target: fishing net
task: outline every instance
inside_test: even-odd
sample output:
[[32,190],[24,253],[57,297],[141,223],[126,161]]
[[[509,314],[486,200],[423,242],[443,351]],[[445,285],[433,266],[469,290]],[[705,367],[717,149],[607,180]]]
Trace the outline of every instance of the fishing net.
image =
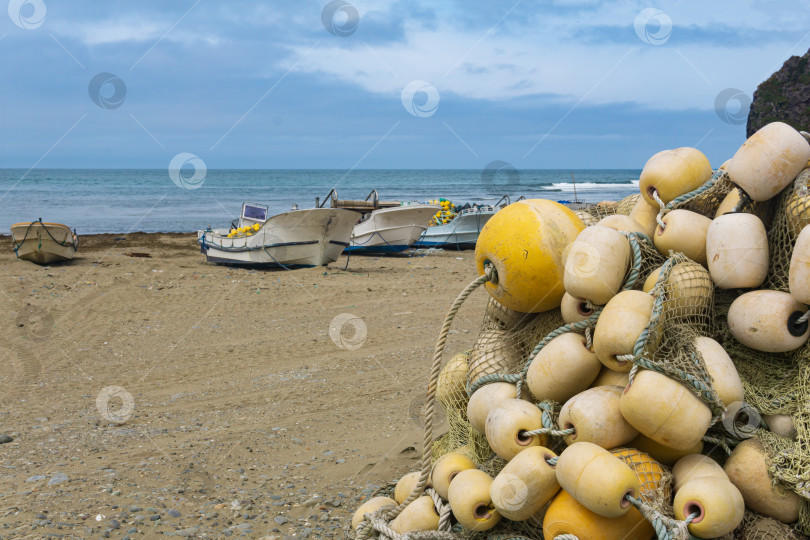
[[761,515],[751,511],[746,511],[743,522],[735,533],[734,537],[739,540],[800,540],[804,537],[791,526]]
[[[769,470],[777,490],[793,490],[803,497],[795,529],[748,511],[742,524],[729,539],[799,538],[810,532],[810,450],[806,442],[810,433],[810,344],[790,353],[772,354],[753,351],[735,340],[728,330],[727,317],[729,306],[743,291],[716,290],[707,269],[680,253],[660,254],[650,239],[639,233],[625,233],[632,248],[632,261],[622,289],[648,291],[654,299],[650,323],[640,335],[632,352],[617,358],[632,361],[631,380],[641,369],[654,370],[685,385],[712,410],[712,426],[704,441],[717,443],[704,449],[722,462],[735,444],[752,434],[762,441],[770,457]],[[540,314],[519,314],[490,299],[485,312],[480,331],[471,351],[446,361],[440,376],[436,395],[448,420],[448,430],[432,445],[432,462],[451,450],[467,454],[479,468],[495,478],[506,462],[492,453],[485,436],[471,426],[465,412],[470,394],[485,384],[499,381],[515,383],[521,393],[529,365],[549,340],[565,332],[579,332],[589,343],[603,307],[596,305],[590,319],[565,325],[558,310]],[[703,187],[663,205],[659,217],[674,209],[687,209],[713,219],[722,205],[722,212],[748,212],[759,216],[767,226],[770,252],[770,269],[764,289],[788,290],[788,268],[797,234],[810,220],[810,169],[802,172],[793,184],[772,202],[756,203],[729,180],[725,171],[718,171]],[[743,382],[746,403],[762,414],[790,414],[798,434],[795,440],[781,437],[758,425],[748,432],[737,432],[724,421],[719,422],[728,406],[720,400],[695,340],[704,335],[716,339],[732,357]],[[660,538],[674,538],[677,526],[671,505],[671,479],[667,468],[654,469],[644,453],[629,449],[627,456],[618,455],[639,475],[643,486],[656,486],[642,491],[641,500],[656,513],[642,512],[666,527]],[[451,531],[465,538],[542,538],[542,512],[527,522],[501,521],[493,530],[475,534],[456,525]],[[609,215],[628,214],[640,197],[636,195],[615,203],[604,203],[576,212],[590,225]],[[544,402],[536,404],[543,410],[543,428],[549,436],[547,446],[558,454],[566,447],[556,420],[561,403]]]
[[634,206],[640,198],[640,194],[633,194],[619,201],[603,201],[594,205],[589,205],[583,208],[576,210],[575,214],[582,219],[586,226],[594,225],[603,218],[615,215],[629,215]]

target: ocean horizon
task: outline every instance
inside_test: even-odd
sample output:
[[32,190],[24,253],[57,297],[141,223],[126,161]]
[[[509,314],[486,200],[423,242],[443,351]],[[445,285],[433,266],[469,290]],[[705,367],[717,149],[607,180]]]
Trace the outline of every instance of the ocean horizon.
[[419,202],[445,198],[457,204],[493,204],[506,195],[514,200],[520,197],[591,203],[607,200],[617,200],[638,191],[639,169],[536,169],[516,170],[507,166],[499,169],[396,169],[210,169],[203,174],[193,170],[173,171],[173,176],[165,169],[0,169],[0,234],[8,234],[11,224],[39,219],[66,224],[81,234],[148,232],[191,232],[208,227],[225,227],[239,215],[242,202],[249,201],[269,205],[271,215],[288,211],[295,205],[302,209],[315,207],[316,196],[322,201],[334,187],[340,199],[364,199],[376,188],[380,199]]

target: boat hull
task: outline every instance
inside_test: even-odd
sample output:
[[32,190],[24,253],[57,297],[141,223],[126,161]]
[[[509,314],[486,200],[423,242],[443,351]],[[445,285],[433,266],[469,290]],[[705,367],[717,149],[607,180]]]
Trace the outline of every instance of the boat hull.
[[495,214],[496,210],[490,207],[484,210],[467,212],[459,215],[449,223],[442,225],[428,227],[416,242],[414,246],[424,248],[431,247],[462,249],[474,249],[481,230],[491,217]]
[[313,209],[289,212],[272,217],[266,221],[263,227],[252,236],[228,238],[229,230],[198,231],[198,242],[208,262],[219,264],[271,267],[307,267],[322,266],[335,261],[349,242],[351,231],[358,217],[356,212],[340,209]]
[[365,220],[354,227],[350,244],[345,250],[351,253],[394,253],[401,252],[411,247],[426,229],[431,218],[440,208],[435,205],[410,205],[376,210]]
[[11,226],[11,232],[15,247],[15,251],[17,258],[42,265],[74,259],[78,246],[78,242],[76,237],[68,226],[61,224],[38,221],[40,222],[18,223]]

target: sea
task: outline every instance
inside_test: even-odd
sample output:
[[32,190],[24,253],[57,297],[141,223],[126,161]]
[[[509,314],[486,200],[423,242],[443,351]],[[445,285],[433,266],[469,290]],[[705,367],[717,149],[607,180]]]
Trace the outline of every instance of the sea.
[[247,201],[269,205],[270,215],[288,211],[296,205],[301,209],[314,208],[317,196],[322,203],[333,188],[340,199],[364,199],[375,189],[381,200],[424,202],[445,198],[456,204],[494,204],[506,195],[513,201],[521,197],[585,203],[619,199],[637,192],[640,170],[517,170],[508,168],[495,170],[371,170],[221,170],[193,171],[141,170],[61,169],[0,169],[0,234],[8,234],[13,223],[37,220],[65,223],[80,234],[147,232],[191,232],[208,227],[225,227],[239,216],[243,202]]

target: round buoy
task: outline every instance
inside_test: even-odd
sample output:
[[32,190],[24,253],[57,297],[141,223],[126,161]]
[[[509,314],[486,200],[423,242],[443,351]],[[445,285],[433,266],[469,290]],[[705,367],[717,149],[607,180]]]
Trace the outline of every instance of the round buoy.
[[389,525],[391,529],[399,534],[404,534],[409,532],[438,530],[439,524],[439,516],[435,509],[433,501],[430,496],[421,496],[405,507],[402,511]]
[[578,333],[568,332],[555,337],[544,346],[531,363],[526,375],[526,384],[529,390],[538,401],[550,400],[562,403],[587,388],[598,375],[602,365],[594,353],[585,346],[585,338]]
[[761,220],[753,214],[741,213],[732,213],[715,218],[709,226],[706,238],[706,254],[710,276],[719,289],[753,288],[760,287],[767,276],[769,264],[769,254],[767,233]]
[[449,487],[453,479],[462,471],[476,468],[475,464],[470,458],[463,454],[455,452],[450,452],[440,457],[433,466],[431,474],[431,481],[434,489],[443,499],[447,499],[449,491]]
[[352,530],[356,530],[358,525],[363,521],[365,513],[373,513],[383,508],[389,507],[392,508],[396,507],[398,503],[394,499],[380,496],[382,497],[375,497],[365,502],[355,511],[351,522]]
[[655,246],[662,255],[669,256],[670,251],[682,253],[692,260],[703,266],[707,266],[706,247],[707,232],[712,220],[700,214],[688,210],[678,209],[670,212],[662,218],[665,227],[657,226],[653,239]]
[[805,305],[810,304],[810,229],[805,228],[798,236],[795,243],[789,267],[789,289],[792,296],[798,301]]
[[634,428],[622,417],[619,407],[623,387],[617,386],[601,386],[585,390],[566,401],[560,412],[559,423],[561,429],[575,429],[574,433],[564,436],[565,443],[570,445],[576,442],[589,442],[606,449],[610,449],[626,445],[638,435],[638,431]]
[[494,382],[483,386],[475,391],[470,397],[467,407],[467,417],[472,427],[481,433],[485,433],[485,426],[487,417],[492,409],[504,401],[515,398],[517,394],[516,385],[504,382]]
[[739,490],[727,480],[722,478],[708,476],[693,479],[683,485],[676,492],[674,500],[674,510],[675,516],[679,521],[696,512],[697,517],[693,518],[688,527],[689,532],[700,538],[717,538],[732,532],[742,521],[745,510],[745,504]]
[[529,448],[521,452],[506,464],[490,486],[490,495],[494,506],[503,517],[515,521],[524,521],[536,515],[560,489],[556,476],[555,466],[549,464],[547,460],[557,457],[555,453],[543,447],[538,446]]
[[481,231],[476,244],[475,256],[477,272],[483,276],[486,265],[493,265],[496,274],[495,281],[487,282],[485,286],[491,297],[508,308],[518,312],[529,313],[543,312],[559,307],[564,290],[562,282],[563,270],[562,251],[586,225],[567,207],[549,200],[534,199],[516,202],[504,208],[491,217]]
[[630,246],[627,238],[616,230],[600,226],[594,226],[586,229],[577,237],[570,249],[564,271],[564,281],[565,291],[577,298],[586,299],[597,305],[604,305],[620,290],[630,263]]
[[494,452],[506,461],[510,460],[521,451],[532,446],[546,446],[547,435],[531,435],[527,433],[542,428],[542,412],[536,405],[520,399],[510,399],[502,402],[492,409],[486,419],[485,432],[487,441]]
[[619,359],[617,356],[632,354],[636,343],[640,335],[649,325],[653,309],[654,299],[651,295],[640,291],[623,291],[612,298],[607,304],[600,315],[595,328],[593,339],[593,348],[598,359],[606,366],[615,371],[629,371],[633,365],[632,361]]

